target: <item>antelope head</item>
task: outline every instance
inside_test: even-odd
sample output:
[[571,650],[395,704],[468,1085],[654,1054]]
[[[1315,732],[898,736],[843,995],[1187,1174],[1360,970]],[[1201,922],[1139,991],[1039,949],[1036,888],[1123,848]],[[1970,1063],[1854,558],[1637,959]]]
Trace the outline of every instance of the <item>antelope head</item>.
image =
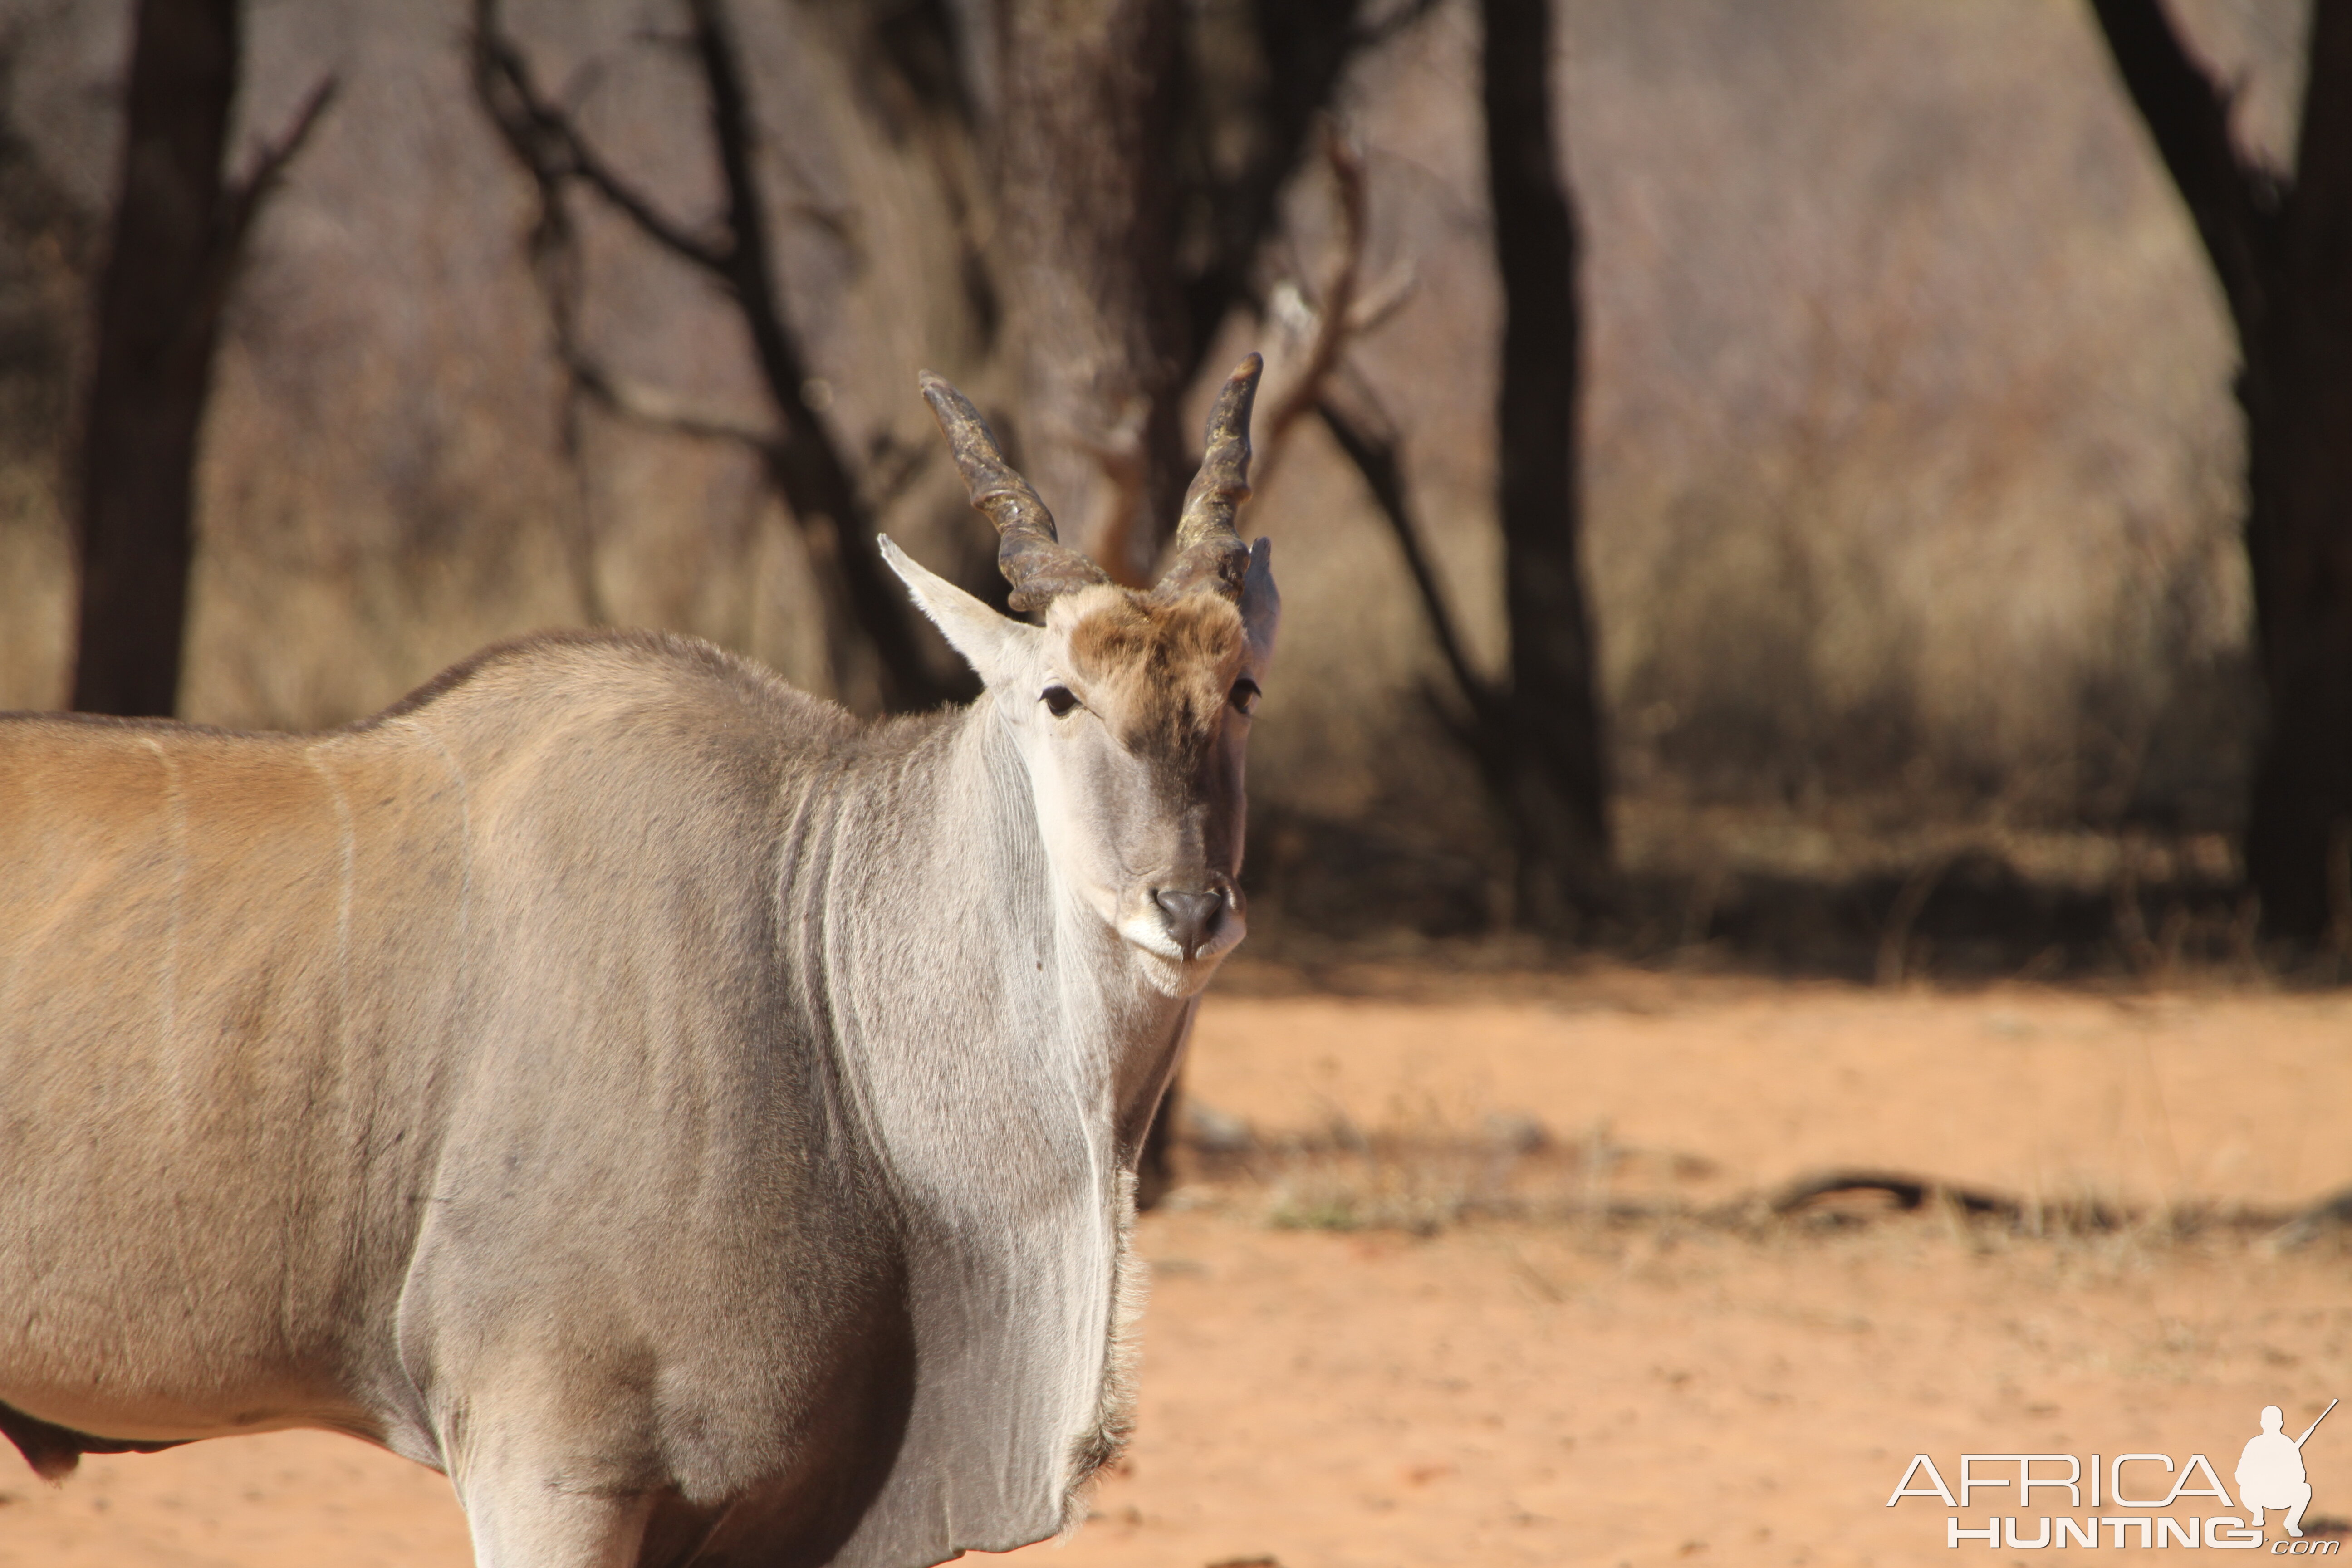
[[1012,469],[972,405],[943,380],[926,372],[921,384],[973,500],[1001,532],[1000,562],[1015,611],[1043,611],[1042,626],[1004,616],[918,565],[887,538],[881,547],[919,605],[984,680],[986,704],[1004,724],[1030,776],[1039,831],[1061,889],[1114,931],[1152,986],[1172,996],[1196,994],[1244,932],[1244,901],[1237,883],[1244,832],[1244,760],[1252,716],[1267,673],[1280,610],[1265,540],[1245,548],[1232,523],[1248,492],[1249,414],[1262,361],[1253,353],[1226,380],[1209,421],[1204,457],[1184,500],[1171,567],[1150,590],[1122,588],[1088,557],[1058,541],[1051,515],[1032,487]]

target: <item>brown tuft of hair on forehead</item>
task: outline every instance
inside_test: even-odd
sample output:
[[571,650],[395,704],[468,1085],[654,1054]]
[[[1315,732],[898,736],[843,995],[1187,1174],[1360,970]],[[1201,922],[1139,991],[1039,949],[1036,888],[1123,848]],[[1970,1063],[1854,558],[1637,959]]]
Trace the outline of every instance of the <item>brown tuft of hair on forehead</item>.
[[1089,592],[1071,606],[1078,612],[1067,636],[1076,677],[1115,709],[1123,740],[1132,750],[1172,756],[1189,752],[1212,731],[1246,653],[1246,634],[1237,606],[1222,595],[1202,593],[1163,602],[1127,591]]

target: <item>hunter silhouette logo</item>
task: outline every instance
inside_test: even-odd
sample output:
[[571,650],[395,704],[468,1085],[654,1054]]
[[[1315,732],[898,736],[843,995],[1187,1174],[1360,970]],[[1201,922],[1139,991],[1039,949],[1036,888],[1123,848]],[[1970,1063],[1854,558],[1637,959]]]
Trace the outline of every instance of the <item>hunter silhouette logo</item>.
[[[2262,1408],[2259,1433],[2244,1443],[2234,1474],[2236,1501],[2205,1453],[2191,1453],[2183,1461],[2163,1453],[2072,1454],[2016,1452],[1960,1454],[1956,1469],[1940,1470],[1928,1454],[1915,1454],[1885,1505],[1891,1508],[1910,1498],[1934,1499],[1951,1510],[1944,1523],[1947,1548],[1980,1542],[1989,1549],[2174,1547],[2263,1551],[2273,1555],[2336,1555],[2341,1541],[2306,1539],[2303,1521],[2313,1495],[2303,1450],[2338,1401],[2333,1400],[2298,1437],[2287,1435],[2280,1405]],[[2266,1515],[2274,1515],[2284,1538],[2269,1541],[2263,1529]],[[1989,1505],[2015,1512],[1970,1520],[1968,1514]],[[2198,1507],[2199,1499],[2215,1512],[2183,1518],[2177,1510]],[[1974,1495],[1990,1490],[2000,1501]]]
[[2283,1432],[2284,1413],[2278,1405],[2265,1405],[2260,1415],[2262,1432],[2246,1443],[2235,1476],[2251,1529],[2262,1529],[2265,1510],[2285,1510],[2284,1527],[2290,1537],[2301,1539],[2301,1520],[2312,1495],[2300,1450],[2338,1401],[2334,1399],[2299,1438],[2288,1439]]

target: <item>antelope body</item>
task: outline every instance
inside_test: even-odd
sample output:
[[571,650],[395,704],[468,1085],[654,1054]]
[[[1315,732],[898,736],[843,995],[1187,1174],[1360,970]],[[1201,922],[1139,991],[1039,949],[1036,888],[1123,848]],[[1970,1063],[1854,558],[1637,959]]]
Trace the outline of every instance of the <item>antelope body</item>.
[[1263,545],[1244,552],[1230,524],[1245,483],[1253,355],[1222,395],[1168,578],[1150,594],[1119,588],[1066,546],[966,403],[933,377],[925,385],[978,504],[998,522],[1015,607],[1045,610],[1042,627],[1003,617],[884,545],[914,595],[986,683],[971,708],[866,725],[704,644],[663,636],[555,636],[488,650],[370,721],[319,737],[233,735],[168,723],[25,715],[0,720],[0,1426],[43,1474],[62,1477],[81,1455],[299,1425],[350,1431],[450,1474],[483,1568],[658,1563],[921,1565],[1051,1536],[1125,1433],[1126,1237],[1136,1155],[1211,972],[1239,937],[1242,752],[1278,612]]

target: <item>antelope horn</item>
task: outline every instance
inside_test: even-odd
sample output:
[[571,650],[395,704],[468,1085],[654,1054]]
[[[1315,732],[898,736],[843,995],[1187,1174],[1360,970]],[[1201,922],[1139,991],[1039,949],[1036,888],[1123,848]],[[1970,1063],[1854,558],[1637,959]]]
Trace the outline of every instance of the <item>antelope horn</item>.
[[1039,610],[1058,595],[1112,579],[1085,554],[1059,542],[1051,513],[1033,488],[1005,460],[990,430],[971,404],[944,379],[926,370],[919,376],[920,390],[934,412],[967,487],[972,505],[988,517],[1001,536],[998,565],[1013,589],[1008,602],[1016,612]]
[[1177,555],[1154,595],[1168,599],[1203,588],[1213,588],[1229,598],[1239,598],[1248,565],[1248,551],[1233,528],[1237,509],[1251,494],[1246,474],[1251,456],[1249,426],[1255,393],[1263,366],[1262,356],[1253,352],[1230,374],[1209,416],[1202,462],[1186,495],[1176,537]]

